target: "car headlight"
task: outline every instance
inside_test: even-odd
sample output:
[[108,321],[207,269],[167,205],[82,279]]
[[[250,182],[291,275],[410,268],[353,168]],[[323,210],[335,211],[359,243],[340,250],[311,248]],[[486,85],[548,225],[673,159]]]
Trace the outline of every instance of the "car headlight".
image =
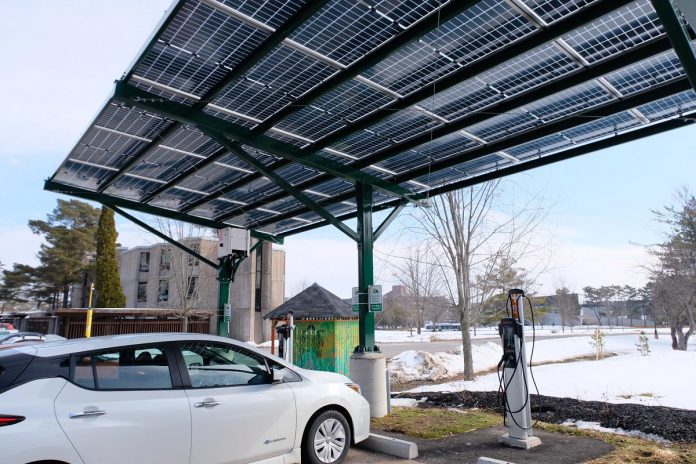
[[361,389],[359,385],[355,383],[345,383],[345,385],[349,388],[353,390],[359,394],[361,394]]

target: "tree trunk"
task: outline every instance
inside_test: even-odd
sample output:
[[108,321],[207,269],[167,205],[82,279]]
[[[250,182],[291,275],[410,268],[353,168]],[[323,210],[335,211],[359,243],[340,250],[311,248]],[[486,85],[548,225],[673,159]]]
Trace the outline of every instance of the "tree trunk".
[[677,329],[675,326],[671,326],[670,329],[670,333],[672,341],[672,349],[674,350],[678,350],[678,342],[676,332],[677,334]]
[[460,320],[463,351],[464,375],[464,379],[469,381],[475,379],[473,364],[471,338],[469,330],[470,326],[468,318],[465,314],[461,314]]
[[180,319],[181,327],[181,332],[188,332],[188,316],[184,314],[185,315],[182,315]]
[[63,297],[62,308],[68,308],[69,292],[69,284],[68,286],[67,284],[63,286]]

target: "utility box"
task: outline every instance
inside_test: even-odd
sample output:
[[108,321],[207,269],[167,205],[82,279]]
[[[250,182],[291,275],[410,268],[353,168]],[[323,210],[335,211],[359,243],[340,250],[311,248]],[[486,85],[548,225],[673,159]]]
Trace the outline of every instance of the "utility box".
[[217,230],[219,243],[218,250],[218,258],[222,258],[230,255],[247,256],[250,248],[250,231],[246,229],[233,228],[229,227]]
[[315,283],[264,316],[264,319],[270,319],[274,326],[287,318],[288,311],[293,311],[295,329],[293,336],[293,361],[295,365],[308,369],[334,372],[349,376],[350,357],[359,342],[358,319],[356,313],[352,312],[351,305]]

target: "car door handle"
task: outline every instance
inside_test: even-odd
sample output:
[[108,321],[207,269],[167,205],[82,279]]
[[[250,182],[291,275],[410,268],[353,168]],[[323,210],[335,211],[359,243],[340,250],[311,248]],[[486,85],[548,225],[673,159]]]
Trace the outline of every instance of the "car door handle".
[[70,419],[73,419],[89,417],[94,417],[103,415],[107,414],[107,412],[103,410],[87,410],[80,413],[70,413],[69,416]]
[[221,402],[213,400],[204,400],[206,401],[198,402],[194,403],[194,407],[197,408],[201,408],[205,407],[206,408],[210,407],[214,407],[221,404]]

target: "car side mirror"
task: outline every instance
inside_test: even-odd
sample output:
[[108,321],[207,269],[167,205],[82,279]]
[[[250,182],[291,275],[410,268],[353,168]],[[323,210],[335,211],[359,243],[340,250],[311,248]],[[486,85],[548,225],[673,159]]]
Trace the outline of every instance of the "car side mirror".
[[277,369],[271,369],[272,371],[272,383],[282,383],[284,379],[284,375],[282,371]]

